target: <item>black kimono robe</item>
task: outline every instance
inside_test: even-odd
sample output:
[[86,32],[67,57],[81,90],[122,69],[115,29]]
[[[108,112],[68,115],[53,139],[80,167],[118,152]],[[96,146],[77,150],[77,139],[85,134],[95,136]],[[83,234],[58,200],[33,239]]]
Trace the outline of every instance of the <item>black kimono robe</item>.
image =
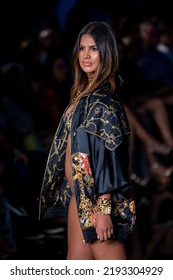
[[[85,242],[91,242],[97,239],[94,223],[95,213],[94,207],[98,196],[105,193],[111,193],[112,205],[112,211],[111,215],[114,226],[114,233],[111,239],[116,239],[124,242],[133,231],[136,219],[135,204],[132,187],[130,182],[128,169],[129,167],[129,158],[130,130],[124,109],[118,97],[110,92],[109,87],[105,82],[101,86],[88,95],[81,98],[76,106],[72,121],[71,130],[71,155],[73,183],[74,194],[76,199],[79,219]],[[68,206],[72,193],[68,183],[66,179],[64,170],[65,164],[65,156],[67,143],[68,131],[65,122],[65,110],[55,134],[49,154],[44,176],[40,197],[40,218],[48,218],[54,216],[62,216],[67,215]]]

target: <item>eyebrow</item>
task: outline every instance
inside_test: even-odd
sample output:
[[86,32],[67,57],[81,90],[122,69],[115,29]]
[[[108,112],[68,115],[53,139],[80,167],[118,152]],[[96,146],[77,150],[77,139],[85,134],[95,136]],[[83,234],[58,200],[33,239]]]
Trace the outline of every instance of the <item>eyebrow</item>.
[[[93,45],[89,45],[89,47],[97,47],[97,45],[95,44]],[[85,48],[85,45],[81,44],[78,46],[84,46]],[[88,46],[88,45],[87,44],[87,46]]]

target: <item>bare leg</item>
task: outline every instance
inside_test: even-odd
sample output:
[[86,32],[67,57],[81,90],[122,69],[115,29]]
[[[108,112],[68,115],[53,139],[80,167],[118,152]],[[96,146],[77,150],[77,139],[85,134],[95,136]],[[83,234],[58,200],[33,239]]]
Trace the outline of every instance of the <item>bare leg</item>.
[[164,166],[162,163],[158,162],[157,158],[152,153],[148,153],[146,149],[148,163],[149,171],[150,174],[156,181],[160,186],[169,184],[171,181],[171,176],[173,172],[173,167],[171,166]]
[[95,260],[127,260],[125,248],[124,244],[118,241],[111,241],[113,240],[109,241],[101,242],[97,241],[91,244],[90,245]]
[[161,96],[162,99],[165,105],[170,105],[168,106],[173,105],[173,92],[169,92],[171,93],[165,96]]
[[168,115],[163,102],[162,100],[158,98],[153,98],[155,99],[150,99],[149,102],[146,103],[145,108],[152,112],[154,119],[156,123],[159,128],[161,135],[166,144],[171,147],[173,146],[173,139],[172,132],[170,126]]
[[128,118],[131,129],[134,134],[143,142],[146,147],[147,150],[151,152],[157,152],[161,154],[166,154],[168,149],[169,148],[165,145],[161,143],[160,143],[150,135],[147,131],[141,124],[132,111],[128,106],[125,106],[126,113]]
[[88,244],[85,244],[83,241],[83,236],[79,221],[77,210],[75,197],[73,196],[72,196],[69,207],[68,212],[68,227],[67,231],[68,239],[68,245],[67,260],[92,260],[93,258],[91,250]]
[[92,259],[99,260],[125,260],[126,258],[126,253],[125,249],[124,244],[118,241],[111,241],[101,242],[97,241],[91,244],[85,244],[83,241],[83,236],[82,231],[80,226],[77,212],[76,203],[75,197],[73,196],[70,202],[68,213],[68,245],[67,260],[94,260]]

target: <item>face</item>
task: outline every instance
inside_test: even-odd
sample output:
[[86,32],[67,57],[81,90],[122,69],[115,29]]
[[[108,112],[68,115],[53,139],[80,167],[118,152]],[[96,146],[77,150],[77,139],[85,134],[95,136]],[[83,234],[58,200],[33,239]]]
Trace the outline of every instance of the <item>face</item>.
[[83,34],[80,41],[79,59],[79,63],[82,69],[85,73],[95,72],[97,69],[99,65],[100,59],[98,50],[94,40],[93,39],[90,35],[86,34]]
[[53,74],[53,78],[54,77],[56,81],[60,83],[65,81],[67,77],[67,68],[66,63],[63,58],[59,57],[60,58],[56,58],[53,64],[52,70]]
[[142,34],[141,32],[141,36],[143,40],[143,41],[147,46],[151,47],[155,47],[159,41],[159,39],[158,32],[155,26],[151,24],[150,25],[146,25],[145,29],[144,27]]

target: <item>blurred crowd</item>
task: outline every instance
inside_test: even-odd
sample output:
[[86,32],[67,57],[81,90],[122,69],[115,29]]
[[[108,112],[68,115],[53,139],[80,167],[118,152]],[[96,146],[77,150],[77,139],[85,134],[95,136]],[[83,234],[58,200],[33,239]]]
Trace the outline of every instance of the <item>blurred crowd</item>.
[[66,29],[62,31],[58,25],[44,27],[29,37],[21,40],[13,57],[10,54],[0,66],[0,258],[13,258],[18,250],[15,228],[15,217],[26,217],[37,223],[38,211],[38,198],[45,165],[52,138],[58,125],[61,116],[70,99],[69,91],[73,79],[70,62],[73,40],[83,24],[90,20],[102,19],[110,22],[117,35],[120,57],[120,65],[119,72],[122,82],[118,89],[120,97],[125,107],[132,133],[130,174],[134,190],[137,209],[137,222],[135,231],[127,244],[129,259],[173,259],[173,253],[173,123],[172,119],[173,95],[173,24],[159,16],[154,14],[143,17],[134,18],[124,15],[115,20],[111,14],[96,12],[95,6],[89,13],[76,22],[77,11],[81,11],[81,1],[77,1],[76,5],[69,16]]

